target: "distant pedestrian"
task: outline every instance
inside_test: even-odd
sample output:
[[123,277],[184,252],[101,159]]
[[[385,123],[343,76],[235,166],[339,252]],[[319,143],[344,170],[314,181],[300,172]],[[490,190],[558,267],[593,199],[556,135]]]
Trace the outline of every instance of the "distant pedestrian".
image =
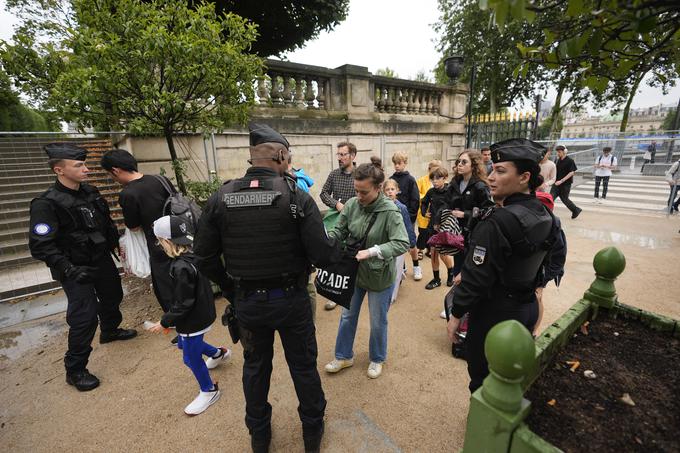
[[[337,145],[336,157],[338,161],[338,168],[331,171],[321,191],[320,196],[323,203],[331,209],[326,215],[340,213],[349,199],[355,196],[353,173],[355,166],[354,161],[357,153],[357,149],[355,145],[349,142],[342,142]],[[324,308],[327,310],[331,310],[335,308],[337,304],[331,301],[327,301]],[[330,230],[335,223],[333,221],[332,225],[326,225],[326,228]]]
[[540,173],[544,180],[543,184],[536,190],[539,191],[549,193],[556,180],[556,166],[554,162],[550,159],[551,155],[551,149],[548,149],[540,163],[541,172]]
[[[170,274],[173,296],[173,303],[158,322],[148,329],[155,333],[159,333],[164,329],[175,328],[178,334],[178,348],[182,350],[184,363],[191,370],[201,389],[198,395],[183,411],[188,415],[197,415],[203,412],[220,398],[220,392],[217,383],[212,380],[209,371],[230,358],[231,350],[223,347],[217,348],[205,342],[204,337],[216,318],[214,299],[210,281],[197,270],[196,259],[191,250],[193,237],[185,220],[177,216],[164,216],[154,222],[153,229],[160,246],[171,260]],[[205,362],[203,356],[207,357]]]
[[680,160],[675,162],[665,174],[665,178],[668,183],[670,187],[670,192],[668,201],[666,205],[670,208],[670,212],[678,212],[678,207],[680,203]]
[[654,164],[655,162],[656,146],[656,141],[652,141],[650,145],[649,144],[647,150],[645,153],[643,157],[644,161],[640,171],[642,173],[646,164],[650,163]]
[[564,204],[571,212],[571,218],[576,219],[583,210],[578,208],[569,198],[572,183],[577,167],[573,159],[567,156],[568,149],[560,144],[556,148],[558,156],[558,160],[556,164],[556,181],[551,190],[551,194],[555,200],[558,196]]
[[595,167],[595,182],[594,197],[599,203],[599,190],[601,182],[603,187],[602,196],[602,200],[606,199],[608,187],[608,183],[614,169],[617,167],[617,161],[616,157],[612,155],[610,147],[604,147],[600,156],[596,159],[594,167]]
[[481,152],[482,160],[483,163],[486,171],[487,176],[492,172],[493,168],[493,163],[491,157],[491,152],[489,147],[484,147],[479,151]]

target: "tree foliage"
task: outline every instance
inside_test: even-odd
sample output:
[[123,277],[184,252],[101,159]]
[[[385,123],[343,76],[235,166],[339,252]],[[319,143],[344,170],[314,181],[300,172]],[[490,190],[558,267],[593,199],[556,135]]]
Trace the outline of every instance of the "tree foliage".
[[[252,43],[252,51],[263,57],[280,54],[285,51],[290,51],[303,46],[305,42],[318,36],[320,31],[330,31],[337,25],[345,19],[349,9],[349,0],[268,0],[254,1],[232,0],[215,0],[215,6],[218,14],[227,13],[232,13],[249,20],[258,25],[258,40]],[[190,0],[190,4],[196,7],[203,2]]]
[[55,131],[59,130],[59,126],[56,122],[47,120],[49,117],[36,110],[26,106],[22,103],[18,95],[12,90],[10,80],[3,69],[0,73],[0,131],[22,131],[26,132],[39,131]]
[[[83,126],[92,126],[106,120],[110,127],[122,127],[134,133],[164,135],[174,164],[178,160],[172,139],[174,133],[221,129],[226,125],[245,122],[254,97],[253,81],[261,72],[261,61],[257,56],[246,53],[255,38],[255,27],[232,13],[219,19],[210,3],[191,10],[181,0],[158,0],[148,3],[132,0],[109,1],[75,0],[74,12],[79,25],[69,38],[69,47],[74,50],[49,95],[62,116]],[[183,191],[184,186],[181,174],[176,173],[177,183]]]
[[376,71],[376,75],[385,77],[398,78],[399,76],[396,72],[396,71],[388,67],[384,67],[386,68],[380,68]]
[[657,0],[543,0],[507,2],[503,0],[479,0],[481,8],[490,8],[496,25],[502,30],[517,23],[541,23],[544,35],[542,42],[536,43],[521,42],[518,46],[527,64],[538,63],[552,69],[569,67],[578,70],[580,84],[596,94],[604,93],[612,82],[633,84],[640,74],[652,75],[651,84],[667,89],[680,74],[680,2]]
[[[444,57],[451,55],[460,55],[464,57],[464,71],[459,80],[469,83],[473,63],[476,67],[475,100],[474,113],[495,113],[502,107],[524,99],[530,99],[541,89],[545,87],[547,80],[546,71],[537,65],[523,67],[520,75],[517,69],[523,61],[518,51],[517,45],[524,42],[537,43],[543,39],[542,30],[538,25],[525,22],[517,22],[509,25],[501,31],[491,26],[492,14],[479,8],[476,0],[439,0],[440,17],[434,29],[440,34],[437,48]],[[447,81],[441,67],[437,71],[437,79],[443,83]]]

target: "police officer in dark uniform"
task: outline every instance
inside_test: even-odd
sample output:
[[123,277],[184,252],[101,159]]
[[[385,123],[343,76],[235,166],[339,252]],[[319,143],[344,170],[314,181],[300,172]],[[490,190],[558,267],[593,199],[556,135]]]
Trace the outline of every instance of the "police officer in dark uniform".
[[307,287],[311,264],[326,266],[341,259],[341,249],[336,241],[327,237],[318,208],[307,192],[297,190],[294,178],[286,173],[289,153],[287,140],[267,125],[250,124],[251,166],[243,178],[226,182],[208,201],[201,217],[193,251],[199,258],[199,269],[209,278],[220,285],[233,303],[244,352],[243,384],[246,403],[246,424],[250,432],[253,451],[268,452],[271,436],[271,406],[268,401],[273,352],[274,331],[279,332],[299,402],[298,412],[303,426],[303,435],[306,452],[318,451],[323,433],[323,420],[326,404],[317,368],[317,345]]
[[84,183],[87,178],[88,170],[85,164],[86,150],[68,143],[55,143],[44,146],[49,158],[49,165],[58,177],[55,184],[31,202],[29,244],[32,256],[46,263],[54,279],[60,281],[68,299],[66,319],[69,326],[68,349],[65,355],[66,382],[81,391],[91,390],[99,386],[99,380],[86,369],[91,350],[91,345],[99,320],[101,328],[100,343],[133,338],[138,333],[134,330],[118,328],[123,318],[119,308],[123,294],[119,274],[110,254],[118,245],[118,232],[111,219],[107,202],[95,187]]
[[535,196],[535,189],[542,184],[539,163],[546,149],[540,144],[524,139],[511,139],[491,145],[493,171],[488,178],[491,194],[498,206],[484,211],[470,236],[470,246],[464,261],[460,280],[453,290],[453,303],[447,328],[451,341],[458,342],[455,333],[464,314],[469,313],[469,325],[466,339],[467,349],[468,370],[471,380],[469,387],[472,393],[482,385],[483,380],[488,374],[488,366],[484,352],[484,343],[487,333],[495,324],[508,319],[518,320],[531,331],[537,319],[538,311],[535,290],[546,254],[559,233],[551,213]]

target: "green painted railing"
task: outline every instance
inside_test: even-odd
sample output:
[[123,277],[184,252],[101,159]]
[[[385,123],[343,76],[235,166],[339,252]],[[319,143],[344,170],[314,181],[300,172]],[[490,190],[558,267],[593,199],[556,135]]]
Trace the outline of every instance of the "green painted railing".
[[516,320],[505,321],[493,327],[488,334],[484,345],[490,372],[482,386],[471,397],[463,453],[497,453],[501,452],[520,453],[540,452],[545,453],[562,451],[531,431],[523,421],[529,415],[531,403],[523,397],[524,392],[546,367],[558,351],[564,347],[577,329],[587,320],[595,318],[602,310],[609,315],[637,319],[652,329],[666,332],[680,339],[680,321],[619,303],[614,281],[624,271],[626,263],[623,253],[617,247],[609,247],[597,252],[593,261],[596,277],[582,299],[575,304],[534,342],[528,330]]

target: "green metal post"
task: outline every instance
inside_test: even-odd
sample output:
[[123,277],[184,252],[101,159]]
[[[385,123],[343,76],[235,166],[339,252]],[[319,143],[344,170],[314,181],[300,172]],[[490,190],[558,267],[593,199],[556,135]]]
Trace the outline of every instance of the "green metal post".
[[489,365],[490,374],[484,381],[482,387],[471,396],[463,453],[504,452],[509,451],[513,433],[529,412],[530,402],[523,398],[522,383],[525,377],[530,374],[535,366],[535,348],[532,336],[522,324],[514,320],[509,320],[498,324],[489,331],[485,343],[485,352]]
[[596,304],[600,307],[610,309],[614,306],[618,298],[615,287],[614,282],[618,276],[622,273],[625,268],[626,262],[625,257],[621,251],[615,247],[608,247],[599,251],[595,256],[593,260],[593,265],[596,274],[596,278],[584,295],[584,298]]

